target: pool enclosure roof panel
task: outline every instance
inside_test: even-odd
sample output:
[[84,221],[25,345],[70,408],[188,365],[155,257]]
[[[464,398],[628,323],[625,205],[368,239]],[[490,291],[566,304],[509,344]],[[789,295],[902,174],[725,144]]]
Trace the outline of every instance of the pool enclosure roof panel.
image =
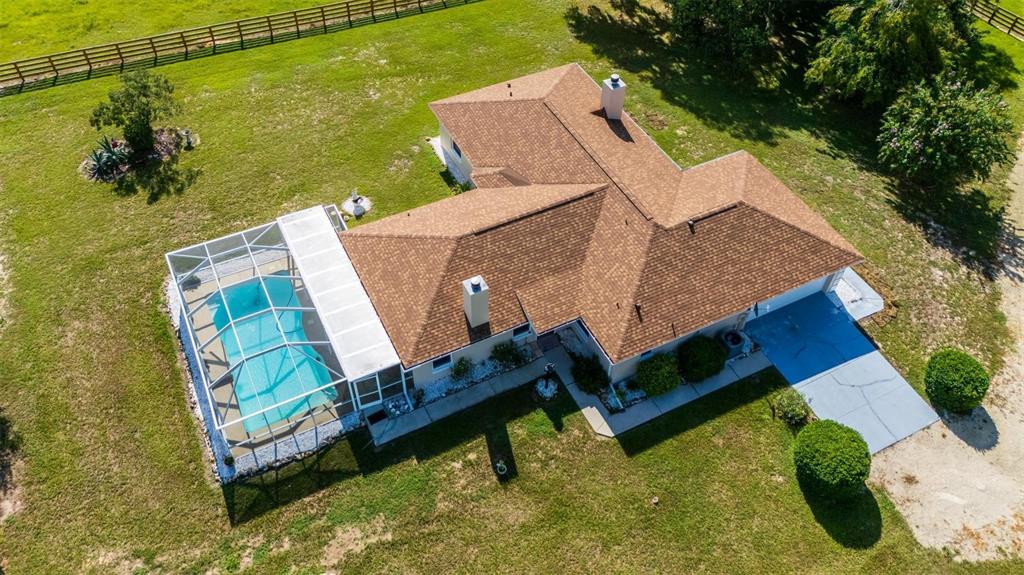
[[400,363],[397,353],[338,237],[335,228],[323,207],[318,206],[279,217],[277,223],[322,322],[332,347],[346,377],[350,380],[356,380]]

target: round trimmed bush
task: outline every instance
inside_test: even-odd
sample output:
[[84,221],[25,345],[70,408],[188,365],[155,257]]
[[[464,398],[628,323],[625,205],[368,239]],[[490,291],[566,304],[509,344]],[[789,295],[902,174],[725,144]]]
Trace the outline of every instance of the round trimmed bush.
[[634,383],[650,397],[664,393],[680,385],[680,379],[676,359],[667,353],[659,353],[641,362],[638,366]]
[[867,444],[857,431],[831,420],[819,420],[806,425],[797,435],[794,448],[794,460],[798,481],[815,495],[837,500],[849,499],[862,492],[870,470],[871,457]]
[[973,357],[959,350],[946,348],[938,351],[932,355],[927,364],[924,379],[926,390],[933,403],[954,413],[966,413],[978,406],[984,398],[990,383],[989,377],[983,366]]
[[699,382],[719,373],[724,369],[728,354],[727,350],[716,340],[703,335],[697,335],[685,341],[677,348],[678,362],[678,370],[686,381],[693,383]]

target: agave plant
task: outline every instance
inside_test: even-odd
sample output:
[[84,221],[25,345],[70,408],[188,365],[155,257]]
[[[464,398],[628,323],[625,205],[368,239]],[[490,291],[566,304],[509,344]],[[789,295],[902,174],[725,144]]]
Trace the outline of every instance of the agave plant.
[[130,152],[124,144],[116,141],[112,141],[105,136],[98,142],[99,148],[94,150],[89,154],[88,161],[89,174],[93,179],[107,181],[114,179],[123,166],[129,161]]

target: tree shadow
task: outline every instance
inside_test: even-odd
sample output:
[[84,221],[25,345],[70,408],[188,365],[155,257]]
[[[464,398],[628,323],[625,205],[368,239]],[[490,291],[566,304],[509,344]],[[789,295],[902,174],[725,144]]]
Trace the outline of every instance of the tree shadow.
[[644,424],[615,437],[628,457],[632,457],[690,430],[716,419],[729,412],[755,401],[762,401],[771,394],[789,385],[775,368],[770,368],[709,394]]
[[858,163],[873,167],[877,148],[873,131],[878,121],[878,111],[824,102],[805,86],[802,74],[815,39],[805,30],[812,29],[813,15],[796,14],[780,34],[773,53],[745,67],[701,54],[699,50],[689,50],[672,42],[670,14],[634,0],[612,0],[609,10],[593,5],[570,7],[565,17],[574,36],[620,68],[641,77],[659,91],[665,100],[692,113],[708,126],[737,138],[775,145],[791,130],[805,130],[827,142],[829,155],[847,157]]
[[1020,72],[1012,57],[1004,50],[994,45],[978,41],[970,44],[969,48],[961,57],[960,64],[963,69],[970,71],[970,76],[975,82],[978,87],[989,87],[998,91],[1013,90],[1019,85],[1014,78]]
[[0,408],[0,495],[5,495],[14,490],[14,464],[21,447],[21,439],[19,434],[14,430],[13,425]]
[[984,406],[979,406],[967,414],[962,415],[947,413],[941,410],[940,416],[948,428],[962,441],[974,449],[980,451],[987,451],[993,448],[998,444],[1000,436],[999,431],[992,418]]
[[858,549],[868,549],[880,540],[882,528],[882,518],[878,503],[874,495],[866,486],[861,493],[850,499],[841,502],[821,497],[813,493],[798,479],[802,493],[816,520],[834,541],[847,548]]
[[136,166],[123,177],[116,181],[114,188],[116,193],[121,196],[130,196],[145,192],[149,204],[154,203],[165,196],[182,194],[192,186],[200,176],[203,170],[196,168],[183,168],[178,165],[178,155],[173,155],[161,161],[152,161]]
[[888,185],[888,203],[907,221],[917,226],[931,244],[948,252],[969,268],[982,272],[989,278],[994,278],[1001,265],[1019,269],[1023,263],[1019,242],[1006,241],[1017,236],[1005,216],[1005,207],[997,204],[992,198],[976,187],[959,190],[953,189],[927,189],[899,181]]
[[[445,418],[411,434],[377,448],[365,427],[355,431],[325,448],[302,459],[254,477],[221,486],[230,522],[235,525],[247,522],[281,506],[351,478],[370,475],[387,467],[411,459],[425,461],[438,456],[479,437],[485,438],[496,478],[503,482],[516,477],[517,471],[512,443],[507,430],[508,423],[537,410],[538,406],[531,393],[533,385],[524,385]],[[543,408],[545,413],[557,414],[551,421],[556,431],[561,431],[561,418],[579,409],[564,389],[553,401]],[[504,478],[495,469],[498,458],[503,458],[508,469]]]

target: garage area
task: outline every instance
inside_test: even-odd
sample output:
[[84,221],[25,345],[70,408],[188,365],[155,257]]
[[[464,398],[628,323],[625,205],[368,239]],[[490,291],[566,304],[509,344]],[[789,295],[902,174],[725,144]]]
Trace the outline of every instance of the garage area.
[[819,292],[748,321],[745,330],[780,372],[803,396],[819,418],[836,420],[860,432],[873,454],[939,420],[937,414],[914,390],[858,327],[846,309],[824,293]]

